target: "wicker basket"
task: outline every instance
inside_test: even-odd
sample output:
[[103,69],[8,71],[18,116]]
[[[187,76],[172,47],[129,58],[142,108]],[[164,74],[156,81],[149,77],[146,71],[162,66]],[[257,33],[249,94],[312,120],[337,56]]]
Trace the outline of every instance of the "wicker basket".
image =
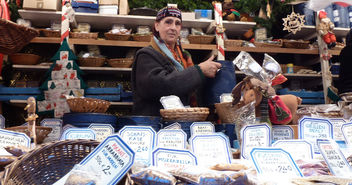
[[282,41],[278,43],[272,43],[258,42],[254,42],[254,45],[257,47],[268,47],[273,48],[271,47],[277,48],[278,47],[282,47]]
[[105,100],[90,98],[71,98],[66,100],[72,112],[79,112],[90,113],[88,112],[97,113],[105,113],[109,107],[110,106],[110,102]]
[[308,49],[309,47],[309,41],[297,40],[284,40],[286,39],[282,40],[283,46],[283,47],[288,48],[304,49]]
[[13,64],[28,65],[33,65],[38,64],[39,60],[40,60],[40,56],[39,55],[23,53],[15,53],[17,54],[13,54],[9,55],[9,57]]
[[89,57],[85,58],[79,57],[78,60],[78,62],[80,66],[93,67],[100,67],[104,65],[105,63],[106,58],[105,60],[105,58],[97,57]]
[[97,39],[98,37],[98,32],[83,33],[79,32],[70,32],[70,37],[72,38],[87,39]]
[[215,104],[216,112],[221,120],[222,123],[235,123],[235,120],[236,116],[234,115],[235,111],[239,108],[239,104],[232,106],[232,102],[225,102],[223,103],[217,103]]
[[151,34],[147,35],[144,35],[134,34],[133,33],[132,38],[134,41],[145,42],[150,42],[152,38],[152,35]]
[[40,29],[39,29],[41,33],[42,36],[47,37],[61,37],[61,32],[56,30]]
[[115,34],[108,32],[106,33],[104,33],[106,39],[110,40],[114,40],[127,41],[131,38],[131,35],[129,34]]
[[133,58],[117,58],[115,59],[110,59],[108,60],[108,64],[113,67],[122,68],[127,68],[131,67],[131,66],[133,62]]
[[[44,139],[51,133],[52,129],[51,127],[36,126],[36,130],[37,142],[38,144],[43,143]],[[5,128],[6,130],[10,130],[12,131],[24,133],[29,136],[30,136],[30,133],[27,126],[17,126],[13,127]]]
[[34,29],[19,25],[10,21],[4,19],[0,19],[0,53],[6,54],[7,55],[15,53],[19,51],[26,45],[35,37],[39,35],[39,31]]
[[243,40],[235,40],[227,39],[229,40],[225,40],[224,43],[225,48],[232,47],[241,47],[243,43]]
[[5,168],[4,177],[2,180],[2,184],[11,185],[36,184],[52,184],[54,183],[65,175],[72,169],[75,164],[77,164],[90,153],[99,145],[99,141],[87,140],[83,140],[68,140],[55,142],[43,145],[20,157],[16,160],[10,165]]
[[160,113],[164,120],[167,121],[205,121],[207,118],[209,114],[209,109],[204,107],[197,107],[195,108],[174,109],[160,109]]
[[206,35],[190,35],[189,34],[188,39],[191,45],[192,44],[211,44],[213,41],[215,37],[216,36]]

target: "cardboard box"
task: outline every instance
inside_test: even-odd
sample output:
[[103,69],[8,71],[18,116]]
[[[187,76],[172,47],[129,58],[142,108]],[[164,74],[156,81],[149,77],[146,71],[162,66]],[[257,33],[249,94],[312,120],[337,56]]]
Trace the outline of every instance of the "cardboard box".
[[49,10],[60,11],[61,9],[61,0],[24,0],[23,3],[23,8],[26,9],[32,9]]
[[116,5],[101,5],[100,3],[99,8],[99,14],[108,14],[117,15],[118,13],[118,6]]
[[119,0],[99,0],[99,5],[119,5]]
[[119,3],[119,15],[128,15],[129,11],[129,9],[128,0],[120,0]]
[[194,20],[195,18],[195,12],[182,12],[182,19],[185,20]]

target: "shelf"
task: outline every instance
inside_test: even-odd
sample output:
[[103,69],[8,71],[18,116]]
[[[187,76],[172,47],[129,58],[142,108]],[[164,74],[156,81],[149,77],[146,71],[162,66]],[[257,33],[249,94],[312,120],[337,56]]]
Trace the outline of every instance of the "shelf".
[[[144,25],[153,26],[155,20],[155,16],[148,16],[126,15],[105,15],[93,13],[86,13],[76,12],[75,15],[76,21],[79,23],[89,23],[93,29],[102,30],[110,30],[113,24],[123,24],[127,27],[131,27],[135,29],[138,25]],[[23,19],[30,20],[33,27],[50,27],[52,21],[61,21],[61,11],[48,11],[28,10],[20,9],[19,12]],[[257,24],[254,22],[228,21],[223,21],[223,25],[227,31],[226,30],[226,34],[230,37],[242,35]],[[194,27],[195,28],[202,28],[205,32],[210,23],[215,20],[196,19],[192,20],[182,19],[182,26],[188,28]]]
[[[289,33],[287,36],[286,34],[286,38],[291,39],[297,39],[310,40],[316,37],[316,30],[315,26],[310,26],[306,25],[302,27],[301,31],[299,31],[295,34]],[[351,30],[348,28],[342,28],[336,27],[333,31],[335,34],[337,38],[341,38],[346,37],[347,33]]]
[[[111,106],[133,106],[133,102],[110,102]],[[23,107],[27,104],[27,100],[10,100],[9,102],[13,104],[18,104],[19,106],[23,106]]]

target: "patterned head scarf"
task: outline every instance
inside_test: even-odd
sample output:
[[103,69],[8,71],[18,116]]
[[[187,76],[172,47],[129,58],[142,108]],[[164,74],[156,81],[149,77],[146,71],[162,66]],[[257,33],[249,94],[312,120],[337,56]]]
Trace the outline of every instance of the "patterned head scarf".
[[159,21],[166,17],[173,16],[171,17],[175,17],[181,19],[182,22],[182,17],[181,12],[178,8],[172,7],[165,7],[161,9],[157,14],[156,21]]

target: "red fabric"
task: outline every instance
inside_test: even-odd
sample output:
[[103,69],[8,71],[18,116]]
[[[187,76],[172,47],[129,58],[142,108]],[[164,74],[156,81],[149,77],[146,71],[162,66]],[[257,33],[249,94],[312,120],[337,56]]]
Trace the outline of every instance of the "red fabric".
[[327,17],[327,13],[324,11],[320,11],[319,14],[319,19],[326,18]]
[[278,74],[272,81],[272,86],[278,85],[284,83],[286,80],[287,82],[287,79],[284,75],[280,74]]
[[284,103],[280,98],[279,96],[274,96],[273,98],[269,99],[268,98],[269,112],[270,121],[275,124],[288,124],[292,119],[292,114],[290,110]]
[[349,4],[344,2],[335,2],[335,4],[337,4],[343,7],[347,7],[351,5],[350,4],[352,5],[352,3]]

